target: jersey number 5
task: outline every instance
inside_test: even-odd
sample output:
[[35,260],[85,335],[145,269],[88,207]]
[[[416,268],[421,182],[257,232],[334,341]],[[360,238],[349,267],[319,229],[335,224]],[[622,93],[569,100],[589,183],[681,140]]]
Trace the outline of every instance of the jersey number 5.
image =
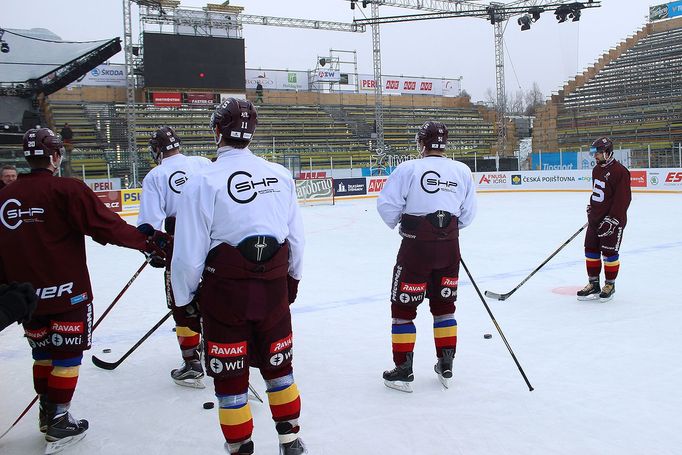
[[594,180],[593,189],[593,193],[591,197],[591,199],[595,201],[596,202],[603,202],[605,197],[604,191],[603,190],[605,187],[605,182],[604,182],[600,180],[596,179]]

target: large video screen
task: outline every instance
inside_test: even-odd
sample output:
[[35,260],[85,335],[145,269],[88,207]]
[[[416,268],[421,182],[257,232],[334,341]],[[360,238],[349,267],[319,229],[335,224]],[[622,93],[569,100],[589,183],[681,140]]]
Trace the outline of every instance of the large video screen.
[[245,56],[243,39],[207,37],[152,33],[144,33],[143,39],[144,51],[144,70],[145,86],[150,87],[197,88],[245,90]]

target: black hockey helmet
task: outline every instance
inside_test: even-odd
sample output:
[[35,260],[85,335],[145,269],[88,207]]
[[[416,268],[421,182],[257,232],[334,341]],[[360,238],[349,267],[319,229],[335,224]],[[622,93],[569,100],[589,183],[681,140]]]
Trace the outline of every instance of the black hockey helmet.
[[255,106],[250,101],[241,99],[231,98],[227,98],[217,107],[210,120],[210,127],[215,136],[217,145],[223,138],[229,142],[243,142],[245,147],[252,140],[257,124],[257,112]]
[[44,156],[49,157],[52,153],[56,152],[62,155],[63,153],[63,142],[60,136],[48,128],[35,128],[27,131],[23,137],[23,148],[25,157],[31,157]]
[[421,153],[421,147],[419,147],[420,142],[426,149],[426,151],[435,150],[444,151],[447,145],[448,133],[447,127],[442,122],[428,121],[421,126],[416,134],[415,138],[417,145]]
[[175,132],[170,126],[161,126],[153,133],[149,141],[150,152],[154,161],[158,164],[161,162],[163,153],[180,147],[180,141]]

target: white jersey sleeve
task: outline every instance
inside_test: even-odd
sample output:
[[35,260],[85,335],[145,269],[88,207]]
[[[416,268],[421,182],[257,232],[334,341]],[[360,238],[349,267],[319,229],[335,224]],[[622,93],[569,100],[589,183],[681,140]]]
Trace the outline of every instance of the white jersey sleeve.
[[161,191],[157,186],[157,181],[151,172],[143,179],[142,188],[142,193],[138,218],[138,225],[149,224],[156,230],[162,229],[163,223],[166,218],[163,196]]
[[178,221],[176,225],[174,240],[173,256],[171,264],[171,282],[176,306],[180,307],[189,304],[198,288],[203,271],[206,257],[211,247],[211,226],[213,215],[213,200],[215,196],[210,188],[200,184],[202,177],[196,176],[183,187],[183,195],[179,200],[178,208],[176,216]]
[[407,196],[407,191],[409,187],[404,180],[406,176],[402,169],[398,166],[388,177],[381,191],[377,200],[377,209],[379,214],[385,223],[392,229],[397,225],[405,208]]
[[300,280],[302,276],[302,264],[304,244],[304,236],[302,216],[299,208],[295,185],[292,185],[291,196],[291,203],[288,224],[289,233],[287,239],[290,248],[289,259],[289,266],[288,273],[295,279]]

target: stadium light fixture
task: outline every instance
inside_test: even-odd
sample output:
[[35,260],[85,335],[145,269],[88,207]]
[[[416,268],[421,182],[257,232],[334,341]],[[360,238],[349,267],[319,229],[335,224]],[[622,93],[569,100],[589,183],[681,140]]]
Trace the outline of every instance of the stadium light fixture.
[[566,21],[567,20],[567,16],[574,10],[567,5],[560,5],[554,12],[555,15],[558,22],[558,23],[562,23]]
[[0,52],[4,53],[8,53],[10,52],[10,48],[8,44],[4,41],[2,41],[0,45]]
[[355,6],[356,0],[351,0],[350,3],[350,8],[351,10],[355,10],[356,4]]
[[528,14],[526,14],[518,18],[517,22],[521,27],[521,31],[525,31],[530,29],[531,27],[532,17]]
[[529,7],[528,14],[532,16],[532,18],[533,22],[537,22],[540,18],[541,13],[545,11],[542,7],[534,6],[530,8]]

